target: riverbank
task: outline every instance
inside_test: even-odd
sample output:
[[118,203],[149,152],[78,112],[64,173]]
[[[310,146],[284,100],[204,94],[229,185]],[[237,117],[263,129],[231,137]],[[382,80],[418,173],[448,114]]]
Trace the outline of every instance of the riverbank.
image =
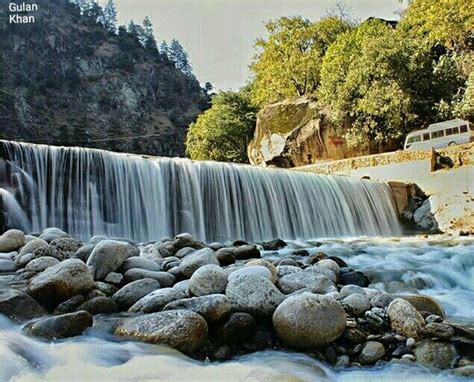
[[[449,305],[443,306],[432,298],[418,293],[417,288],[429,290],[436,286],[427,279],[410,276],[410,265],[392,263],[386,253],[418,253],[413,260],[437,251],[448,259],[455,254],[456,262],[472,268],[468,255],[473,243],[469,240],[453,242],[434,236],[433,243],[410,244],[399,239],[383,239],[382,249],[374,254],[374,248],[381,245],[360,240],[320,240],[297,243],[277,240],[256,245],[242,241],[205,244],[186,234],[145,244],[95,237],[87,243],[79,242],[59,229],[47,229],[39,237],[25,236],[19,231],[9,231],[0,238],[2,252],[2,265],[10,274],[8,283],[1,288],[0,311],[22,325],[24,334],[49,340],[99,333],[114,341],[121,339],[168,345],[199,360],[224,361],[237,359],[247,354],[265,350],[296,351],[335,370],[400,364],[404,367],[420,365],[452,370],[455,374],[472,373],[472,355],[469,349],[474,333],[467,323],[458,323],[463,316],[472,319],[472,312],[464,312]],[[366,257],[370,264],[379,264],[371,269],[364,265]],[[405,276],[390,269],[394,267],[406,271]],[[425,265],[432,262],[425,256]]]

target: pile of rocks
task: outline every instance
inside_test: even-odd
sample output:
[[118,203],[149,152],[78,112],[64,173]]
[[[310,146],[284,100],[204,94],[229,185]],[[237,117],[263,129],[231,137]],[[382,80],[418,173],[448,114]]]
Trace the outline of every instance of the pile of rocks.
[[88,328],[99,324],[101,315],[107,314],[115,322],[111,330],[115,335],[147,342],[165,344],[199,359],[225,360],[233,356],[270,348],[289,348],[303,351],[338,367],[371,365],[389,362],[419,363],[440,368],[455,368],[459,374],[473,373],[472,356],[474,330],[444,320],[443,308],[429,296],[395,296],[369,287],[370,281],[364,273],[351,269],[342,259],[321,253],[309,255],[303,249],[272,262],[262,258],[262,249],[275,250],[287,246],[283,240],[277,240],[257,245],[244,242],[204,244],[186,233],[145,244],[137,244],[132,241],[95,236],[87,243],[81,243],[58,228],[49,228],[36,237],[13,229],[0,236],[0,271],[15,274],[9,288],[0,289],[0,313],[20,322],[27,322],[23,330],[31,335],[54,339],[78,335]]

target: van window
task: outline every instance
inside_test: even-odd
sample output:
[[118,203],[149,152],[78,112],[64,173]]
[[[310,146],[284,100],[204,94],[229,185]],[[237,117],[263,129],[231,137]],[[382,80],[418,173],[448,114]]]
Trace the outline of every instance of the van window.
[[450,128],[446,129],[446,136],[454,135],[455,134],[459,134],[459,127],[452,127],[454,128]]
[[430,140],[430,133],[424,133],[423,136],[423,141],[426,141]]
[[417,136],[413,136],[413,142],[421,142],[421,135],[415,135]]
[[462,133],[466,133],[467,131],[467,125],[461,125],[460,128],[460,132]]
[[444,136],[444,130],[438,130],[440,131],[436,131],[432,133],[432,139],[439,138]]

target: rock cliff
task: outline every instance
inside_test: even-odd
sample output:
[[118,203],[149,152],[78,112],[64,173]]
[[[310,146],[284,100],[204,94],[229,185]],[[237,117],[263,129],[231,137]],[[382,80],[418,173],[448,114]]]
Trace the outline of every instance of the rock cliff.
[[[0,10],[0,138],[50,144],[86,146],[157,155],[184,156],[184,143],[187,127],[208,104],[208,97],[194,77],[185,75],[159,54],[145,49],[134,37],[123,30],[117,35],[109,32],[90,18],[80,14],[78,8],[66,0],[37,0],[39,11],[35,15],[35,24],[8,24],[8,7],[2,6]],[[133,136],[147,136],[140,139],[129,139]],[[110,138],[121,138],[111,141]]]

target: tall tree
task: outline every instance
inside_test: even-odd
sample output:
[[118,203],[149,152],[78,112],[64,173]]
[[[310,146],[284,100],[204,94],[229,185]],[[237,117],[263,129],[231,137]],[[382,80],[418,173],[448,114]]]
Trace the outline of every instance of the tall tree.
[[167,43],[164,39],[160,44],[158,49],[160,53],[166,56],[167,58],[169,55],[169,48]]
[[114,33],[117,33],[117,12],[114,0],[108,0],[103,10],[103,23],[106,28],[110,31]]
[[173,39],[168,47],[168,58],[174,63],[176,68],[182,71],[185,75],[189,76],[193,76],[192,68],[189,61],[188,55],[177,39]]
[[150,52],[156,53],[157,51],[157,45],[155,37],[152,23],[148,16],[144,18],[143,25],[143,44],[147,50],[152,51]]

